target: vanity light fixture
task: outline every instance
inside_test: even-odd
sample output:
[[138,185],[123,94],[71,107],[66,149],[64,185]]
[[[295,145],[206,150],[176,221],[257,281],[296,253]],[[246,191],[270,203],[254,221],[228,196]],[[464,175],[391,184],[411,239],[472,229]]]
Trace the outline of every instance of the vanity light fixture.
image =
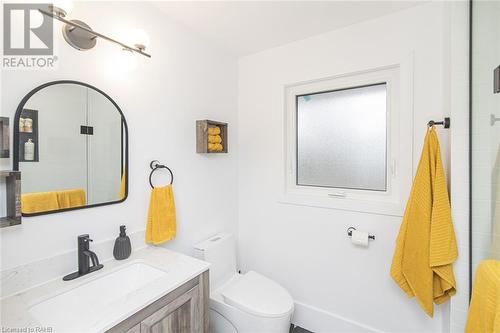
[[137,53],[150,58],[152,56],[145,52],[146,46],[138,43],[131,46],[92,30],[85,22],[78,20],[69,20],[65,18],[67,14],[65,10],[59,7],[53,5],[49,5],[48,10],[38,9],[42,14],[64,23],[63,30],[63,37],[71,46],[79,50],[87,50],[92,48],[96,45],[97,37],[119,45],[124,50]]

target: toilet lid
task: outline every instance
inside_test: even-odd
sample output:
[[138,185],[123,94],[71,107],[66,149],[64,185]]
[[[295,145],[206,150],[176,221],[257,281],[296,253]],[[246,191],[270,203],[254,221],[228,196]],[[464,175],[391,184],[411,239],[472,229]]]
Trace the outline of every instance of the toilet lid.
[[253,271],[250,271],[242,276],[222,291],[221,294],[224,298],[224,302],[241,310],[251,314],[263,317],[280,317],[292,311],[293,307],[293,300],[289,293],[281,286],[272,280],[265,277]]

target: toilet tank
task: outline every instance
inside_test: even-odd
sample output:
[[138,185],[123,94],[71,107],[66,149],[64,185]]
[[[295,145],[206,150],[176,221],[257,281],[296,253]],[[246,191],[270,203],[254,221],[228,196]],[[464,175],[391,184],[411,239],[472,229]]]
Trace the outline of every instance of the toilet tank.
[[194,246],[195,250],[195,257],[202,260],[209,262],[211,265],[209,269],[210,273],[210,286],[211,290],[215,290],[236,274],[236,246],[234,236],[231,234],[226,233],[222,234],[216,235]]

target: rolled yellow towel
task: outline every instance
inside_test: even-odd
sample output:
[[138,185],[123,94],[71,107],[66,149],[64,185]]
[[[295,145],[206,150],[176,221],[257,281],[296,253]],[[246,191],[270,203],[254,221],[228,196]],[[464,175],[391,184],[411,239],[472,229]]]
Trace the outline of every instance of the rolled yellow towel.
[[208,143],[208,150],[213,152],[214,151],[218,152],[223,150],[223,148],[222,144],[218,143]]
[[209,135],[208,138],[208,142],[211,143],[215,143],[215,144],[223,142],[222,141],[222,139],[220,135]]
[[208,135],[220,135],[221,131],[219,127],[209,127],[208,130]]

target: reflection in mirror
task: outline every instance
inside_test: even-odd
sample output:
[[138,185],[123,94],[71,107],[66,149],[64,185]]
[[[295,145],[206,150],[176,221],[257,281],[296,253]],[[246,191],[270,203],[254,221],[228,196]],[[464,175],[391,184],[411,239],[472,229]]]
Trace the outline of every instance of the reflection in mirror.
[[82,83],[70,81],[59,81],[46,84],[36,89],[26,96],[18,107],[15,120],[14,150],[14,169],[21,171],[23,179],[22,186],[22,209],[23,215],[39,214],[61,210],[74,209],[118,202],[126,199],[127,159],[127,128],[124,116],[119,108],[111,98],[94,87]]

